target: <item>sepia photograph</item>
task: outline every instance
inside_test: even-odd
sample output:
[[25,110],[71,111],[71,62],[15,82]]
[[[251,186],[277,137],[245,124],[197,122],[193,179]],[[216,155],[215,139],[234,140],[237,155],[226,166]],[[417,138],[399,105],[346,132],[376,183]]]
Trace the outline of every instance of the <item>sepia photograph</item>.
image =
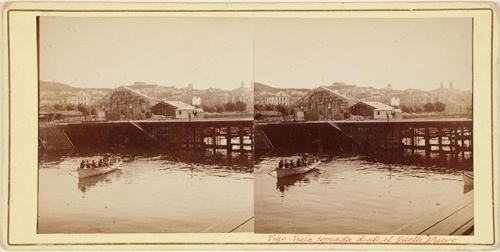
[[255,26],[255,82],[254,86],[255,140],[255,233],[385,234],[470,235],[474,233],[474,223],[472,122],[472,20],[467,18],[425,19],[287,19],[257,20]]
[[39,22],[39,157],[38,214],[37,233],[206,233],[253,232],[253,176],[252,172],[253,132],[252,35],[247,22],[241,19],[134,17],[115,18],[77,17],[40,17]]
[[498,141],[498,61],[497,6],[491,3],[439,2],[394,3],[188,3],[10,2],[2,8],[4,69],[2,160],[2,247],[9,250],[64,249],[172,250],[225,249],[291,250],[342,249],[423,250],[490,249],[498,245]]

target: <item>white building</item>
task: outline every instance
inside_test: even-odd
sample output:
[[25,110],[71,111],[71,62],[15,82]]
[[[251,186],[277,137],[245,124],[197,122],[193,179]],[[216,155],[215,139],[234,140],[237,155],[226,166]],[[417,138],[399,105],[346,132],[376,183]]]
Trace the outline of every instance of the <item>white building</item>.
[[166,116],[166,118],[177,119],[193,119],[201,117],[203,110],[201,109],[197,109],[190,105],[180,101],[160,101],[155,105],[150,108],[153,114]]
[[290,104],[290,95],[282,91],[278,91],[277,93],[270,95],[265,98],[265,102],[266,104],[279,105],[289,106]]
[[402,111],[386,104],[378,102],[370,101],[363,101],[357,103],[350,108],[352,115],[356,115],[365,117],[370,119],[379,120],[402,119]]
[[192,97],[191,105],[192,104],[194,106],[201,106],[201,97],[199,96],[196,96]]
[[400,106],[400,98],[398,97],[392,97],[390,101],[390,105],[393,106],[397,107]]
[[82,91],[81,91],[77,93],[77,94],[65,97],[61,99],[61,103],[64,104],[68,104],[79,105],[79,104],[83,105],[90,106],[94,104],[94,100],[93,97]]

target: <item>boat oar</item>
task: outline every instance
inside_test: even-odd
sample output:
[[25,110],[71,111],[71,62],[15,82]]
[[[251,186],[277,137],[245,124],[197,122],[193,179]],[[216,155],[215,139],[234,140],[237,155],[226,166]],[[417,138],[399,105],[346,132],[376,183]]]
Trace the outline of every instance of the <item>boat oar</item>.
[[271,170],[268,172],[267,173],[267,174],[273,177],[278,177],[276,176],[272,176],[274,175],[270,174],[276,170],[275,169]]

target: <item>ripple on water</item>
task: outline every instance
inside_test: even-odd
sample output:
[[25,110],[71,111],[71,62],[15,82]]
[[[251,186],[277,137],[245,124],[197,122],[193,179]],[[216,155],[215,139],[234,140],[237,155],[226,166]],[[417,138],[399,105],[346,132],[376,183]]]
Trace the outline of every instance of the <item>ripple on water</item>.
[[317,171],[289,179],[286,183],[282,183],[267,173],[273,170],[280,159],[294,158],[299,156],[263,157],[255,166],[255,226],[256,232],[320,233],[359,233],[383,233],[390,232],[409,222],[416,217],[440,206],[454,201],[463,195],[463,183],[460,173],[445,168],[434,167],[430,169],[413,165],[387,164],[365,160],[360,156],[338,158],[322,163],[317,167]]
[[109,233],[188,232],[226,232],[240,223],[240,219],[253,215],[253,176],[246,167],[229,167],[176,161],[164,156],[138,157],[127,159],[118,170],[105,175],[82,179],[70,175],[76,168],[82,159],[96,159],[101,156],[84,156],[62,157],[55,161],[39,163],[39,211],[38,228],[40,233],[91,233],[100,232]]

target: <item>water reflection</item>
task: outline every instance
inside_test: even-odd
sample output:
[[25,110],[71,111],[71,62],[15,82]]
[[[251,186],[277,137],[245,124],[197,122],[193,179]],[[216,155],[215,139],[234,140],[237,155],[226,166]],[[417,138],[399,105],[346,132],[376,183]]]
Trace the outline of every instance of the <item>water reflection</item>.
[[78,189],[83,193],[84,193],[90,190],[91,188],[96,186],[101,183],[111,183],[113,178],[114,177],[118,177],[122,174],[121,170],[117,169],[109,173],[93,176],[92,177],[80,178],[78,180]]
[[343,156],[325,155],[321,158],[322,162],[315,171],[279,180],[275,176],[270,176],[279,160],[293,158],[302,153],[279,153],[257,157],[255,165],[255,231],[259,233],[297,233],[372,234],[389,233],[419,217],[463,197],[464,185],[461,171],[448,166],[411,164],[385,162],[362,156]]
[[280,178],[277,178],[276,187],[277,191],[278,190],[282,193],[282,197],[284,197],[284,192],[288,190],[288,188],[295,185],[306,184],[310,183],[311,179],[317,178],[320,173],[318,169],[314,169],[306,173],[300,174],[299,174],[292,176]]
[[228,232],[249,218],[253,216],[253,179],[252,168],[248,164],[248,157],[234,157],[227,159],[215,156],[205,157],[187,153],[151,153],[129,152],[111,153],[122,158],[123,162],[116,172],[80,179],[74,173],[82,159],[98,160],[104,153],[85,153],[68,153],[58,156],[44,156],[39,159],[38,233],[152,233],[173,232],[177,233],[218,232]]

